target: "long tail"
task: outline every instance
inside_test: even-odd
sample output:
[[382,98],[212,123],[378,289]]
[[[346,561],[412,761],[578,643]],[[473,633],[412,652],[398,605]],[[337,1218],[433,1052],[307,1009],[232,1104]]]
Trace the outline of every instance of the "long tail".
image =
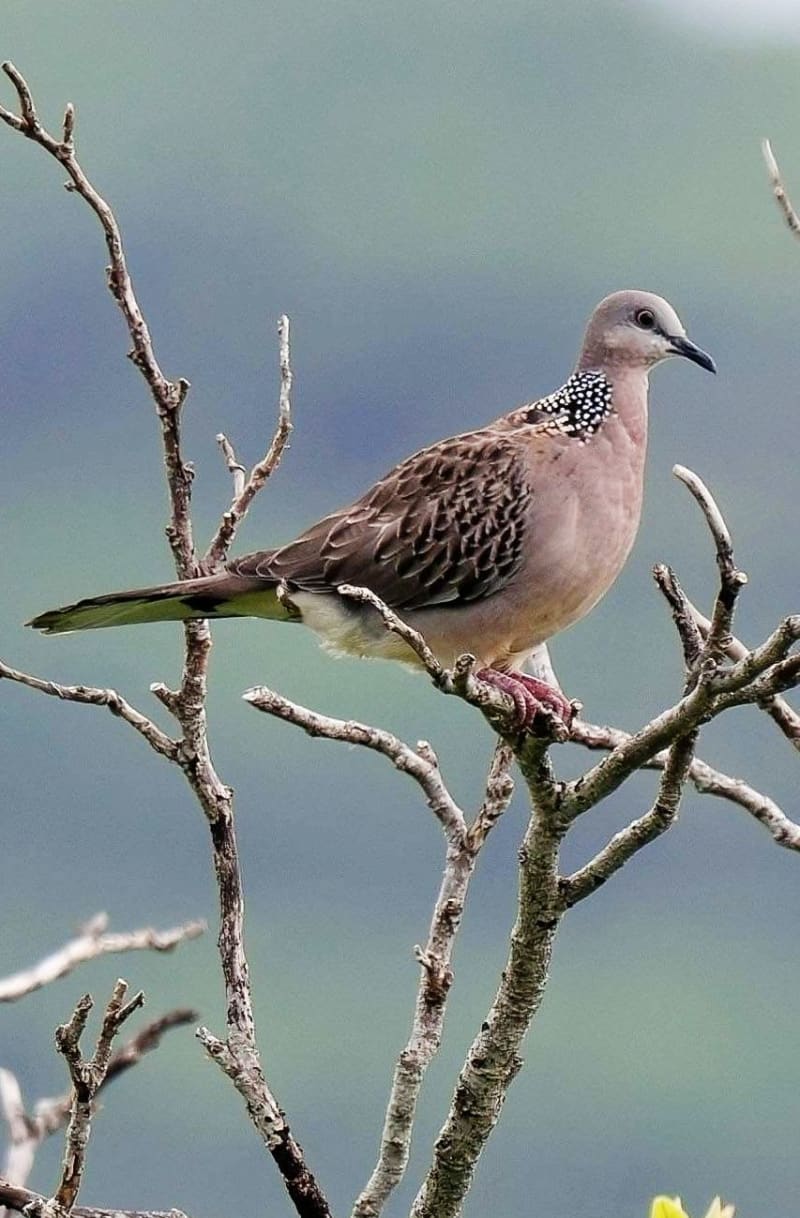
[[171,584],[104,595],[42,613],[25,624],[48,634],[163,621],[183,621],[191,619],[253,616],[287,621],[292,615],[278,599],[275,585],[264,579],[238,576],[226,572],[219,575]]

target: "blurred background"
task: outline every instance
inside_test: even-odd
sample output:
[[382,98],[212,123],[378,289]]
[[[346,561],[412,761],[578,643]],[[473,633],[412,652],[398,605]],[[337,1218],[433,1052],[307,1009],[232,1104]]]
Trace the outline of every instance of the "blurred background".
[[[195,463],[198,536],[208,536],[231,491],[213,436],[223,429],[250,462],[261,455],[273,427],[277,394],[275,317],[292,315],[296,430],[288,456],[239,535],[239,552],[281,541],[358,493],[406,453],[562,384],[592,305],[607,292],[628,285],[664,293],[720,367],[716,380],[678,361],[655,373],[648,491],[642,533],[626,571],[603,605],[552,647],[561,682],[594,719],[633,728],[679,693],[682,672],[672,626],[649,576],[655,560],[673,562],[693,597],[708,604],[715,570],[704,523],[670,470],[680,460],[706,477],[727,513],[750,584],[742,598],[738,632],[756,642],[797,602],[799,252],[771,200],[758,144],[768,134],[800,199],[800,11],[795,3],[511,0],[499,6],[452,0],[114,3],[4,0],[0,52],[26,73],[46,122],[57,129],[66,100],[77,104],[77,144],[86,169],[117,210],[138,290],[165,370],[193,382],[185,414],[186,453]],[[549,991],[464,1214],[642,1217],[652,1193],[680,1191],[693,1213],[721,1190],[744,1217],[777,1218],[796,1208],[800,1073],[794,1048],[799,1002],[800,862],[736,809],[688,793],[679,825],[567,918],[557,943]],[[216,626],[210,711],[213,752],[223,778],[236,788],[248,907],[248,943],[266,1071],[337,1213],[344,1213],[373,1165],[393,1062],[407,1035],[417,977],[411,946],[423,939],[443,860],[440,832],[413,786],[375,757],[317,741],[252,711],[239,694],[260,681],[325,712],[366,719],[435,744],[455,793],[474,809],[493,742],[479,717],[399,668],[327,659],[309,634],[262,622]],[[172,625],[46,640],[20,627],[31,614],[84,595],[170,578],[157,426],[103,278],[105,252],[97,224],[45,154],[4,128],[0,133],[0,512],[3,540],[0,651],[6,661],[57,680],[113,686],[165,722],[147,687],[179,677],[180,630]],[[100,908],[122,929],[206,916],[213,930],[172,957],[109,957],[2,1012],[0,1060],[17,1072],[29,1101],[65,1086],[51,1033],[86,987],[102,998],[119,972],[148,993],[148,1014],[190,1002],[216,1032],[224,1019],[214,946],[215,900],[204,821],[180,779],[112,716],[10,687],[0,690],[0,763],[3,797],[0,975],[34,962]],[[184,1209],[196,1217],[290,1213],[281,1185],[232,1089],[185,1029],[107,1093],[90,1154],[85,1203]],[[459,944],[444,1046],[425,1083],[409,1175],[388,1213],[407,1213],[449,1101],[455,1074],[499,980],[513,914],[524,801],[516,799],[481,858]],[[796,757],[756,711],[740,711],[703,735],[703,755],[759,785],[797,814]],[[649,802],[654,781],[641,777],[591,814],[570,839],[564,864],[576,866]],[[61,1147],[58,1138],[38,1155],[32,1186],[51,1190]],[[555,761],[566,775],[594,759],[561,747]]]

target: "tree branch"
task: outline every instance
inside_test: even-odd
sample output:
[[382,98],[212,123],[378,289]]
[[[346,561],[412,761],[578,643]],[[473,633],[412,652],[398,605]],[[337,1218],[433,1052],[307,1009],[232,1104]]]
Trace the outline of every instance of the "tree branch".
[[107,275],[108,286],[124,318],[132,343],[129,356],[142,374],[151,392],[161,426],[171,505],[171,518],[167,533],[180,577],[188,578],[197,575],[190,512],[192,471],[183,461],[180,450],[180,414],[190,383],[182,378],[172,382],[163,373],[156,357],[150,332],[134,291],[126,260],[120,229],[110,206],[91,183],[74,154],[74,110],[70,103],[66,110],[62,139],[56,139],[40,124],[29,86],[13,64],[7,61],[0,65],[15,87],[20,105],[19,118],[0,106],[0,119],[42,147],[62,165],[69,177],[67,188],[85,200],[101,224],[110,260]]
[[522,1065],[519,1053],[525,1032],[539,1007],[545,988],[554,937],[565,908],[559,890],[557,863],[559,846],[564,829],[552,811],[557,807],[558,789],[546,756],[547,742],[528,741],[524,769],[545,799],[535,802],[520,852],[518,917],[512,933],[509,956],[491,1008],[471,1046],[459,1077],[450,1110],[435,1144],[433,1162],[414,1203],[411,1218],[455,1218],[459,1215],[481,1152],[497,1120],[505,1093]]
[[117,691],[81,685],[69,686],[43,679],[12,668],[0,661],[0,680],[5,679],[59,699],[107,708],[113,715],[125,721],[141,735],[155,751],[170,760],[176,760],[178,743],[161,730],[153,721],[130,705]]
[[204,921],[191,921],[166,931],[144,928],[130,932],[116,933],[107,932],[108,916],[104,913],[98,913],[80,930],[79,934],[35,965],[0,980],[0,1002],[14,1002],[65,975],[81,964],[105,954],[142,950],[171,951],[181,943],[199,937],[207,928]]
[[203,569],[213,573],[224,562],[239,525],[246,515],[253,500],[279,465],[293,429],[291,417],[291,393],[293,377],[290,359],[290,321],[285,314],[278,321],[280,382],[277,425],[270,445],[265,455],[246,476],[245,468],[238,463],[231,444],[223,434],[217,437],[226,459],[229,469],[234,476],[234,495],[229,509],[225,512],[202,560]]
[[667,754],[656,800],[647,812],[615,835],[603,849],[588,863],[577,871],[561,880],[561,891],[566,907],[571,907],[595,891],[641,849],[667,831],[674,823],[678,814],[683,786],[691,766],[696,733],[692,733],[676,741]]
[[[297,1212],[305,1218],[329,1218],[329,1207],[276,1100],[263,1077],[256,1040],[251,991],[243,935],[243,899],[232,792],[220,779],[211,760],[206,721],[207,680],[211,635],[206,621],[189,621],[184,625],[185,647],[181,685],[175,692],[158,683],[152,689],[179,723],[183,734],[174,757],[162,751],[179,765],[208,820],[220,907],[219,951],[226,992],[227,1040],[221,1043],[207,1033],[206,1046],[243,1095],[251,1119],[275,1160]],[[130,356],[148,383],[160,425],[171,512],[167,533],[179,578],[199,575],[190,514],[192,471],[181,454],[180,414],[190,384],[186,380],[168,381],[155,358],[152,340],[132,286],[117,222],[110,208],[85,175],[74,154],[74,111],[67,107],[62,140],[55,139],[40,125],[28,86],[11,63],[2,65],[18,92],[20,117],[0,107],[0,119],[38,144],[67,169],[70,187],[86,201],[100,221],[110,256],[108,285],[126,321],[133,347]],[[290,429],[289,396],[291,385],[287,323],[281,319],[281,386],[278,431],[270,453],[252,473],[248,504],[279,460]],[[233,538],[237,521],[231,521],[225,529],[226,545]]]
[[467,836],[449,837],[443,877],[434,908],[426,946],[414,948],[421,972],[410,1036],[395,1066],[377,1162],[353,1209],[351,1218],[378,1218],[392,1192],[402,1179],[407,1167],[417,1103],[426,1071],[440,1047],[447,999],[453,980],[452,955],[465,904],[469,883],[480,851],[488,834],[510,802],[514,787],[509,777],[510,750],[501,742],[495,750],[487,779],[486,798]]
[[[688,777],[698,792],[711,795],[735,804],[750,814],[766,828],[777,844],[793,850],[800,850],[800,826],[790,819],[771,798],[758,791],[742,779],[725,774],[699,758],[694,758],[688,772]],[[593,750],[612,750],[631,740],[631,735],[617,728],[597,725],[576,719],[573,724],[571,742]],[[643,768],[663,770],[669,752],[663,749],[650,759]]]
[[[0,1177],[0,1205],[34,1218],[38,1215],[47,1218],[48,1200],[40,1194],[16,1185]],[[189,1218],[183,1211],[172,1209],[168,1211],[142,1211],[76,1206],[71,1210],[72,1218]]]
[[55,1213],[69,1213],[75,1204],[84,1173],[86,1151],[90,1134],[94,1099],[105,1080],[110,1064],[113,1041],[124,1023],[144,1003],[144,994],[140,991],[126,1003],[128,984],[120,979],[116,983],[104,1014],[101,1030],[92,1057],[84,1060],[80,1047],[80,1041],[93,1005],[91,996],[86,994],[79,1000],[69,1021],[56,1029],[56,1046],[68,1065],[73,1090],[70,1114],[68,1120],[61,1179],[52,1200]]
[[774,196],[790,230],[796,237],[800,237],[800,217],[793,207],[783,182],[780,170],[769,140],[765,138],[762,142],[762,150]]

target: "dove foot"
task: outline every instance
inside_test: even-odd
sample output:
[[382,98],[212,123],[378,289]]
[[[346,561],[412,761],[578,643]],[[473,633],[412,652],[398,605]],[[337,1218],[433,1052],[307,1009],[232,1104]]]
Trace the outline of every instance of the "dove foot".
[[569,700],[557,689],[543,681],[519,672],[504,672],[491,668],[482,668],[475,673],[476,678],[510,696],[513,700],[521,732],[533,730],[537,717],[545,716],[549,719],[554,715],[569,732],[579,705]]

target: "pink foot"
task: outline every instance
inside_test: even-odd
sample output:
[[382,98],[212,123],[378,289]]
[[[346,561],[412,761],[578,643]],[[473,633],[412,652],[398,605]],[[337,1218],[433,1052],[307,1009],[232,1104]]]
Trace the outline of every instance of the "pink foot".
[[549,712],[558,717],[569,731],[576,712],[576,705],[571,702],[558,690],[537,678],[518,672],[509,673],[490,668],[482,668],[474,675],[483,682],[508,694],[513,699],[521,732],[533,729],[536,717]]

